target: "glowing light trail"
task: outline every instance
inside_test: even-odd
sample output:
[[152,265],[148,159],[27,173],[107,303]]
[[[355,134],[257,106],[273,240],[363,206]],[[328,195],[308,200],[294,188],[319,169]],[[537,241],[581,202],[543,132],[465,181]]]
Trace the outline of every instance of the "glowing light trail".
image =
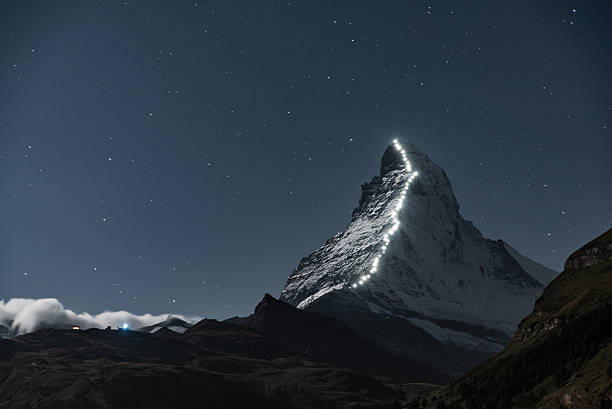
[[399,211],[402,209],[408,188],[414,179],[418,174],[418,172],[412,170],[412,167],[403,148],[395,138],[393,144],[397,151],[399,151],[402,157],[404,164],[405,171],[410,174],[400,193],[400,199],[394,210],[391,213],[393,224],[385,233],[382,240],[383,244],[379,253],[375,256],[368,274],[361,275],[357,281],[352,284],[352,288],[356,288],[365,284],[378,270],[379,264],[390,243],[390,237],[399,229],[400,223],[398,216]]

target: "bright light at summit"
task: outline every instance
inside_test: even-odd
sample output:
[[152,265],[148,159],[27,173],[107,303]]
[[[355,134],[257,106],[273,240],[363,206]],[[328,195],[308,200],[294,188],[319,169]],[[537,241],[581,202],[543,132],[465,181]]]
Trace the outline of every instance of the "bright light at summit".
[[393,139],[393,144],[396,150],[401,154],[406,173],[410,174],[406,183],[401,189],[399,199],[400,199],[394,210],[391,211],[391,219],[393,224],[384,234],[382,240],[383,243],[379,252],[375,256],[368,274],[361,275],[358,280],[351,285],[352,288],[356,288],[365,284],[371,277],[371,275],[377,273],[379,262],[389,246],[391,236],[398,230],[400,225],[399,216],[399,210],[403,208],[403,203],[406,197],[406,193],[411,183],[418,174],[418,172],[412,171],[412,167],[407,157],[406,152],[400,144],[397,139]]

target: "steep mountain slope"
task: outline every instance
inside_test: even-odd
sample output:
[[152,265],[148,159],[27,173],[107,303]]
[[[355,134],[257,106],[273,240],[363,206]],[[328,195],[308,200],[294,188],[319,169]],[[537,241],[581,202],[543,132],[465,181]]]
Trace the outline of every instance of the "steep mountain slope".
[[511,342],[506,348],[492,359],[482,364],[454,383],[436,391],[425,399],[416,400],[410,408],[430,407],[475,408],[539,408],[543,409],[564,408],[580,409],[593,408],[612,408],[612,229],[570,255],[566,262],[564,271],[550,283],[536,303],[532,313],[522,321]]
[[444,384],[451,380],[448,376],[417,362],[393,356],[379,347],[367,341],[343,323],[329,317],[295,308],[266,294],[263,300],[256,306],[254,314],[247,317],[225,320],[254,330],[268,338],[284,342],[318,361],[355,370],[372,375],[388,377],[404,382],[425,382],[437,384]]
[[554,278],[558,276],[559,272],[556,271],[542,265],[520,254],[516,249],[503,240],[504,247],[513,258],[520,264],[523,269],[545,286],[549,284]]
[[527,273],[508,252],[501,241],[488,240],[469,222],[462,218],[449,181],[444,171],[414,145],[393,143],[385,152],[381,161],[380,175],[363,185],[358,207],[353,211],[352,220],[345,230],[328,240],[322,247],[303,259],[289,277],[280,298],[293,305],[338,318],[370,340],[395,353],[415,359],[450,373],[459,374],[499,350],[508,342],[520,319],[530,311],[543,285]]

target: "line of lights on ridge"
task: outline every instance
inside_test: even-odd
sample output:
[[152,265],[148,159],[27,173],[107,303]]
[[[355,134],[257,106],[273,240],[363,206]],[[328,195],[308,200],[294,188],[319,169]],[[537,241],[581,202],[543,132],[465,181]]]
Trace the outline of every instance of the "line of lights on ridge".
[[418,174],[416,171],[412,172],[412,168],[405,151],[396,139],[393,139],[393,146],[401,153],[406,173],[411,173],[408,179],[401,190],[400,199],[395,209],[391,212],[393,224],[382,237],[383,244],[378,254],[374,258],[369,273],[361,275],[357,281],[352,284],[352,288],[356,288],[365,284],[378,270],[379,264],[389,245],[391,236],[399,229],[400,223],[398,216],[399,212],[403,206],[407,191],[411,183]]

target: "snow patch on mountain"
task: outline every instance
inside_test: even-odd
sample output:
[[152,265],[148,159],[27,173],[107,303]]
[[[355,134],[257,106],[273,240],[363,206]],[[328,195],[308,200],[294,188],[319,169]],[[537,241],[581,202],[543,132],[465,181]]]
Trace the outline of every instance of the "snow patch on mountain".
[[499,342],[495,339],[486,340],[463,331],[454,330],[442,327],[429,320],[417,318],[407,318],[408,321],[421,328],[438,340],[444,343],[453,343],[457,345],[468,349],[484,351],[494,353],[503,348],[504,344]]

